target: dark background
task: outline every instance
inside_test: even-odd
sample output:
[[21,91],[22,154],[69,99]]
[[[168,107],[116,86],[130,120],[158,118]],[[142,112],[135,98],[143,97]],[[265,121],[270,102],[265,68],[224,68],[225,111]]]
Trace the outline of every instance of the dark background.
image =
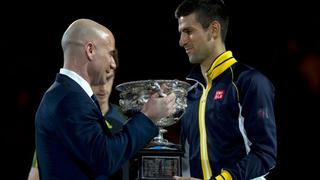
[[[115,84],[133,80],[152,79],[178,79],[183,80],[191,67],[184,51],[178,44],[179,37],[177,22],[174,16],[174,10],[181,0],[145,1],[120,1],[114,2],[102,2],[96,1],[62,4],[49,2],[41,3],[11,3],[1,7],[2,28],[2,65],[3,115],[1,128],[3,163],[4,171],[0,174],[9,179],[26,179],[30,168],[34,149],[34,116],[38,105],[44,92],[54,80],[56,74],[63,63],[60,41],[63,33],[71,22],[79,18],[90,18],[108,27],[114,34],[120,57],[120,67],[116,77]],[[228,50],[232,50],[237,60],[243,62],[256,68],[266,75],[273,83],[276,89],[275,108],[278,137],[278,156],[277,167],[269,174],[269,179],[286,179],[290,177],[297,179],[313,178],[312,173],[316,173],[315,165],[319,157],[318,122],[319,118],[320,74],[320,29],[319,12],[316,8],[316,2],[309,1],[301,1],[279,2],[275,0],[267,1],[237,1],[225,0],[231,11],[231,20],[226,45]],[[177,141],[175,129],[179,127],[175,125],[169,128],[168,140]],[[117,104],[118,93],[114,91],[112,101]]]

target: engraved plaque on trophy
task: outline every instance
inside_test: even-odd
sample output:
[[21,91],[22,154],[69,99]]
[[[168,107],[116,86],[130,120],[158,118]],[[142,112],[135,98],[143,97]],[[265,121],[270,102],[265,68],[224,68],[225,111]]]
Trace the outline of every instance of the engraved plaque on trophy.
[[162,156],[143,156],[142,159],[142,163],[141,170],[142,174],[141,177],[144,178],[149,178],[158,177],[165,178],[169,178],[175,175],[180,174],[179,169],[180,164],[179,163],[179,157]]
[[141,180],[170,180],[174,179],[172,177],[176,175],[181,177],[181,157],[183,156],[183,152],[179,149],[175,150],[166,150],[162,149],[158,150],[152,149],[144,149],[139,152],[138,156],[139,162],[139,166],[138,179]]

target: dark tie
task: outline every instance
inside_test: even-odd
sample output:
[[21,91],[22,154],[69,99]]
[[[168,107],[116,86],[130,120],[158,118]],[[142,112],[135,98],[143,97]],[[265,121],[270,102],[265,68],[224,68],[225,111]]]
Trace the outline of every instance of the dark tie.
[[92,95],[91,97],[94,102],[100,111],[101,111],[99,103],[95,95]]

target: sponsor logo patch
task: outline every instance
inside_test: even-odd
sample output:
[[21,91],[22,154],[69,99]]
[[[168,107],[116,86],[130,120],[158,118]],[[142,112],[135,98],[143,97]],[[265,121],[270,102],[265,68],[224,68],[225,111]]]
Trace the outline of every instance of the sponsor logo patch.
[[224,90],[218,90],[215,92],[214,99],[215,100],[221,100],[224,96]]

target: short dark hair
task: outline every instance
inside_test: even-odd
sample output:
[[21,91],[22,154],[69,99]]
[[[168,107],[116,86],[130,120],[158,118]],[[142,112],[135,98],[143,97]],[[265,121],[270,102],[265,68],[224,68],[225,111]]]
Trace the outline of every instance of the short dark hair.
[[220,23],[221,27],[221,32],[222,40],[225,41],[226,36],[228,28],[229,21],[229,17],[227,8],[223,0],[184,0],[177,8],[175,12],[175,16],[178,20],[181,16],[185,16],[189,15],[194,12],[196,13],[196,17],[197,21],[201,24],[204,29],[207,29],[212,22],[216,20]]

